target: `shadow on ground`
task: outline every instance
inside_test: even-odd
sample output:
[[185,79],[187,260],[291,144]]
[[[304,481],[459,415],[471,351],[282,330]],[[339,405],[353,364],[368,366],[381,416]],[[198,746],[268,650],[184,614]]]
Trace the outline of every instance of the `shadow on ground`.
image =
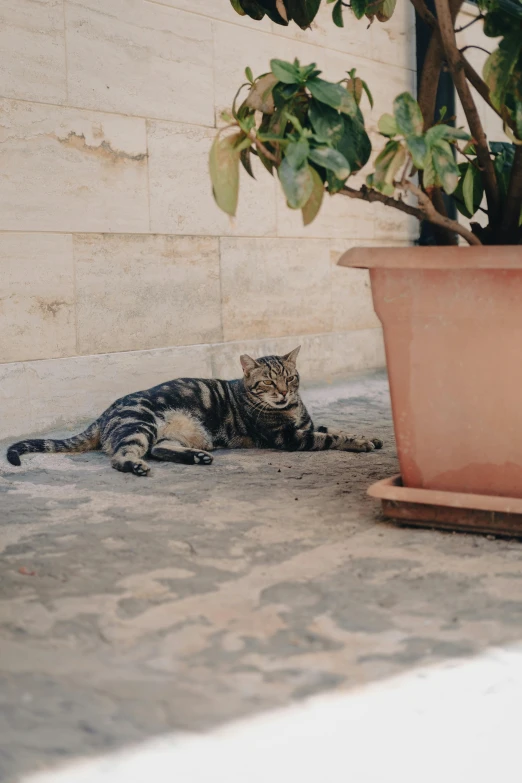
[[364,494],[369,483],[397,472],[385,375],[374,373],[309,391],[306,397],[316,421],[384,438],[384,450],[369,454],[326,453],[218,452],[212,467],[157,464],[149,479],[114,472],[103,455],[39,455],[25,459],[21,469],[0,462],[0,761],[0,779],[5,780],[80,755],[101,752],[173,730],[199,730],[327,690],[343,689],[382,678],[421,664],[474,653],[487,646],[521,639],[522,611],[521,545],[515,542],[395,528],[378,520],[378,505]]

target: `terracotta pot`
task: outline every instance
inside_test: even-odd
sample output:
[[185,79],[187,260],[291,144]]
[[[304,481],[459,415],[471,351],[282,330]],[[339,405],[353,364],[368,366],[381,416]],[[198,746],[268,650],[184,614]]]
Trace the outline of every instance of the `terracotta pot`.
[[394,425],[403,485],[410,488],[522,498],[522,246],[467,247],[356,248],[345,253],[339,261],[340,266],[369,268],[375,310],[383,327],[392,403]]

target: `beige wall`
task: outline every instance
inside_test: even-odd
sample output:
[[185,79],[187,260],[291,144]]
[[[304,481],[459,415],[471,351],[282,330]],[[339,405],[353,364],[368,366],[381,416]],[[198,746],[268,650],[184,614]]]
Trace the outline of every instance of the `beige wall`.
[[335,268],[338,255],[352,244],[408,243],[418,229],[414,221],[381,207],[338,198],[327,199],[319,218],[307,230],[286,206],[275,181],[262,170],[256,183],[244,176],[237,219],[229,220],[212,202],[207,171],[207,156],[219,112],[229,105],[247,64],[257,73],[267,70],[270,57],[300,58],[303,63],[317,62],[328,77],[339,79],[352,66],[369,82],[376,101],[370,129],[398,92],[414,89],[414,27],[410,4],[402,1],[389,25],[374,24],[369,30],[346,15],[346,29],[338,30],[331,22],[331,6],[325,7],[311,32],[237,17],[226,0],[0,0],[0,436],[36,432],[98,414],[115,396],[183,374],[236,376],[240,350],[258,354],[289,349],[302,342],[301,369],[306,379],[315,380],[384,363],[380,330],[372,310],[366,272]]

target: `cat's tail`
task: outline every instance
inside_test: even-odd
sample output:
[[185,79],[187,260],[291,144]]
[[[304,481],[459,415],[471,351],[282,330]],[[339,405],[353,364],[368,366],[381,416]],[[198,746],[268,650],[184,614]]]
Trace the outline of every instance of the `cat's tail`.
[[9,447],[7,451],[7,459],[9,463],[15,466],[21,466],[20,456],[28,453],[43,452],[47,453],[68,452],[74,452],[79,453],[97,449],[100,444],[100,427],[97,421],[95,422],[83,432],[73,437],[61,440],[43,439],[32,439],[18,442]]

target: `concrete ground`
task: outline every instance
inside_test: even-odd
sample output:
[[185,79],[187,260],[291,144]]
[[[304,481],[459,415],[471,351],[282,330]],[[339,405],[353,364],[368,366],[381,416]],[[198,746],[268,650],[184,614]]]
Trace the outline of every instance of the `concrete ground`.
[[99,753],[171,731],[209,729],[233,718],[292,703],[309,695],[376,681],[420,665],[479,652],[488,646],[522,639],[522,545],[516,542],[398,528],[379,521],[378,505],[364,494],[369,483],[397,472],[386,378],[379,372],[310,390],[305,396],[316,421],[384,438],[384,450],[368,454],[328,453],[220,452],[211,467],[155,464],[152,477],[141,479],[112,471],[104,455],[36,455],[14,469],[1,458],[0,477],[0,778],[3,782],[81,755]]

